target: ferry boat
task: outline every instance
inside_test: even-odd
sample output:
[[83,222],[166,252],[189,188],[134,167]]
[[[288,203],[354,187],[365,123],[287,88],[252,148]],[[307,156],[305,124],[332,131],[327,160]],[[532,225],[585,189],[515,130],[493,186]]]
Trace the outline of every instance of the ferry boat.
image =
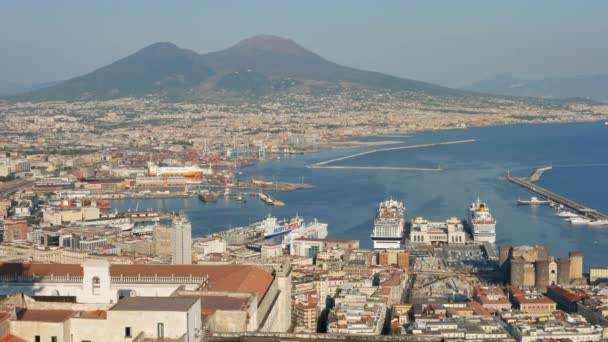
[[533,196],[529,199],[531,200],[522,200],[518,199],[517,204],[522,205],[547,205],[551,203],[549,200],[541,200],[537,197],[535,196]]
[[390,248],[400,248],[404,238],[405,216],[404,218],[405,207],[403,202],[398,201],[391,199],[381,202],[375,219],[371,238],[373,242],[373,248],[381,249]]
[[279,221],[276,217],[269,215],[259,224],[260,229],[263,230],[263,234],[265,239],[273,238],[285,234],[287,234],[303,225],[303,219],[297,215],[293,218],[289,220],[283,220]]
[[496,239],[496,221],[492,216],[489,208],[485,202],[481,202],[479,198],[474,202],[472,203],[469,209],[469,224],[474,241],[481,242],[495,243]]
[[314,220],[308,223],[304,224],[300,227],[293,230],[286,236],[284,237],[283,242],[283,246],[289,246],[290,250],[290,254],[294,254],[295,251],[292,242],[297,239],[301,238],[318,239],[323,239],[327,237],[328,233],[327,228],[328,224],[319,222],[316,218]]

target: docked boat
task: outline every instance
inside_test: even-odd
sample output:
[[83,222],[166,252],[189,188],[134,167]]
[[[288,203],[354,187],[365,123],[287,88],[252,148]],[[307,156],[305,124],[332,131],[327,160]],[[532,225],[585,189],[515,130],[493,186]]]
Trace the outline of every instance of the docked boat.
[[378,249],[391,248],[400,248],[404,238],[405,216],[404,218],[405,207],[403,202],[398,201],[391,199],[381,202],[375,219],[371,238],[373,242],[373,247]]
[[239,193],[236,197],[235,195],[235,201],[240,202],[244,202],[246,201],[243,195]]
[[560,211],[559,211],[555,214],[559,217],[564,218],[569,218],[578,217],[578,215],[570,211],[564,210]]
[[269,196],[262,192],[258,193],[259,198],[265,203],[269,205],[273,205],[275,204],[273,200]]
[[574,217],[569,220],[569,222],[572,224],[576,224],[574,225],[581,224],[588,224],[592,221],[591,220],[583,217]]
[[496,221],[492,216],[489,208],[485,202],[481,202],[479,198],[474,202],[472,203],[469,209],[469,224],[473,240],[477,242],[482,242],[495,243],[496,239]]
[[279,220],[275,217],[268,215],[260,224],[259,226],[263,233],[265,239],[273,238],[282,235],[287,234],[296,229],[302,226],[303,222],[304,222],[302,218],[296,215],[295,217],[289,220]]
[[517,204],[522,205],[549,205],[551,202],[548,200],[542,200],[535,196],[533,196],[529,199],[531,200],[522,200],[518,199]]
[[199,199],[204,202],[215,202],[217,201],[219,196],[217,193],[209,192],[204,192],[199,194]]
[[608,226],[608,220],[595,220],[588,223],[589,226]]

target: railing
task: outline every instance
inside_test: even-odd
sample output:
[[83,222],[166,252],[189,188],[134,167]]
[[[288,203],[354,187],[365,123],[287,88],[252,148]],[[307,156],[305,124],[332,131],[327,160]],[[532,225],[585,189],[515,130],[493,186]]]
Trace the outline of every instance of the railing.
[[[207,277],[190,277],[160,276],[111,276],[111,283],[159,283],[182,284],[205,284],[209,281]],[[58,276],[52,275],[48,276],[26,275],[0,275],[0,282],[21,283],[83,283],[83,276],[76,276],[66,275]]]

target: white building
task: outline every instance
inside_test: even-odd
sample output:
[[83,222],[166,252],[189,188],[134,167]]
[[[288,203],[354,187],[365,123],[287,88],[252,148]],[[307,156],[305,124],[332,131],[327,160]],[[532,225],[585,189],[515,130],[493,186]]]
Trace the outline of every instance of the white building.
[[194,250],[202,256],[205,256],[212,253],[222,253],[226,252],[226,242],[222,238],[216,237],[205,239],[199,239],[195,240],[194,245]]
[[466,244],[466,233],[462,221],[457,218],[451,218],[443,222],[431,222],[421,217],[417,217],[412,222],[412,226],[410,232],[410,241],[414,244],[422,244],[429,245],[433,243],[462,244]]
[[[155,297],[146,303],[156,302],[162,306],[147,310],[141,307],[128,306],[142,315],[141,319],[124,317],[113,322],[111,327],[93,321],[90,326],[101,331],[120,328],[121,338],[94,338],[90,341],[134,341],[139,331],[146,331],[144,337],[156,337],[156,323],[179,324],[172,321],[160,321],[147,311],[171,311],[172,305],[161,301],[157,297],[168,297],[167,302],[182,297],[202,299],[204,309],[215,311],[210,319],[210,330],[227,332],[244,331],[286,332],[291,324],[291,268],[289,264],[267,266],[245,265],[158,265],[110,265],[106,260],[88,260],[81,265],[70,264],[0,263],[0,296],[11,296],[19,292],[28,296],[61,297],[57,300],[40,302],[37,308],[45,310],[63,309],[92,311],[107,310],[126,297]],[[60,332],[72,329],[65,325],[54,325],[55,334],[45,333],[42,341],[51,341],[50,336],[57,336],[59,341],[65,341]],[[74,335],[79,337],[73,341],[87,340],[89,335],[81,335],[71,330]],[[41,325],[31,325],[28,329],[17,330],[22,332],[35,331]],[[133,338],[126,338],[126,327],[132,327]],[[72,320],[73,313],[60,319],[57,323]],[[33,342],[35,334],[19,336]],[[165,326],[165,338],[169,337],[169,327]],[[20,307],[36,309],[31,303]],[[201,316],[201,306],[196,309],[196,315]],[[35,316],[29,321],[41,323]],[[49,317],[48,313],[41,317]]]
[[192,239],[191,224],[185,216],[180,216],[173,219],[172,237],[171,241],[172,245],[172,264],[192,264]]
[[123,299],[103,312],[105,307],[98,307],[95,311],[76,310],[20,309],[16,315],[16,319],[10,321],[10,332],[13,336],[30,341],[55,341],[59,342],[82,341],[140,341],[146,339],[192,341],[201,341],[202,335],[201,300],[197,298],[179,297],[136,297]]

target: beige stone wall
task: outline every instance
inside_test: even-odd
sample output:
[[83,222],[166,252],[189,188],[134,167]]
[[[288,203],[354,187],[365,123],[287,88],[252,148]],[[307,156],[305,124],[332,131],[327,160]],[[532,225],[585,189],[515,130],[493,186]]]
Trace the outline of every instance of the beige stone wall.
[[154,226],[153,236],[155,243],[155,251],[156,255],[161,256],[172,256],[171,239],[172,229],[173,228],[161,225]]
[[51,341],[52,336],[57,336],[57,342],[70,342],[69,335],[65,336],[65,322],[54,323],[44,322],[18,321],[11,321],[10,324],[11,333],[14,335],[27,341],[35,341],[35,336],[40,336],[42,341]]

